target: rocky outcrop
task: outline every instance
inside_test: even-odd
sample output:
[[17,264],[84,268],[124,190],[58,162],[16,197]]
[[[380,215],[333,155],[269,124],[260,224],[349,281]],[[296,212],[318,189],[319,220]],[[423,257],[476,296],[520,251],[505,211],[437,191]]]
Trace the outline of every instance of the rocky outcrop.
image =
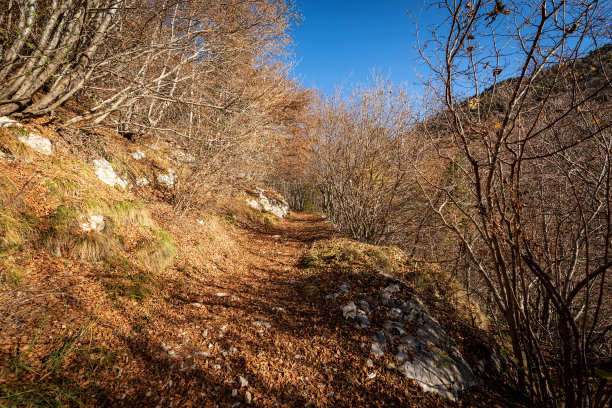
[[274,197],[270,194],[264,190],[258,188],[255,192],[259,195],[255,198],[250,198],[246,200],[247,204],[252,208],[261,211],[269,212],[278,217],[283,218],[290,213],[289,206],[285,200],[278,196]]
[[0,128],[11,127],[23,127],[23,125],[19,122],[14,120],[7,117],[0,117]]
[[101,215],[91,215],[84,222],[80,224],[81,230],[87,232],[94,231],[99,232],[103,230],[105,226],[104,217]]
[[7,117],[0,117],[0,128],[5,128],[12,127],[21,128],[19,131],[18,140],[31,148],[40,154],[47,155],[51,155],[53,152],[53,146],[50,140],[41,136],[26,131],[23,124]]
[[344,318],[353,322],[356,328],[363,329],[377,330],[372,337],[371,352],[374,357],[381,358],[388,354],[394,356],[400,372],[419,383],[423,390],[434,392],[450,400],[455,400],[458,392],[466,388],[483,383],[474,373],[454,342],[416,296],[408,292],[401,282],[391,280],[388,285],[380,290],[378,298],[377,315],[386,317],[381,321],[371,322],[372,307],[366,300],[349,299],[349,283],[343,282],[335,293],[326,296],[326,300],[335,300],[342,296],[342,303],[339,308]]
[[41,136],[30,133],[26,134],[20,134],[18,137],[19,141],[25,144],[37,152],[44,155],[51,155],[53,152],[53,146],[50,140]]
[[98,178],[103,182],[111,186],[119,185],[124,188],[127,188],[127,183],[116,174],[111,164],[107,160],[103,159],[94,160],[95,173]]
[[169,168],[167,173],[158,175],[157,178],[158,183],[166,186],[172,188],[174,185],[176,181],[176,174],[173,170]]

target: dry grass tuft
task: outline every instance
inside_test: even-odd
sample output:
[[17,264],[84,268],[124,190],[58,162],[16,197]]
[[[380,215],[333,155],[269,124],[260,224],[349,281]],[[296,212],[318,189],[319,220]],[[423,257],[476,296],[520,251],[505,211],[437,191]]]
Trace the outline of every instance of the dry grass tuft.
[[21,250],[26,241],[36,234],[36,227],[38,223],[37,217],[29,212],[28,206],[21,197],[18,197],[18,189],[8,178],[0,176],[0,208],[7,206],[0,211],[0,254],[7,251],[14,250]]
[[121,249],[121,243],[118,237],[114,232],[111,226],[107,225],[102,231],[93,231],[85,232],[80,229],[80,224],[84,218],[84,214],[81,210],[74,207],[64,206],[59,206],[49,219],[49,228],[43,235],[43,244],[46,248],[57,256],[68,255],[84,261],[96,261],[113,256],[117,251]]
[[110,202],[105,200],[100,200],[96,201],[90,200],[84,200],[89,215],[100,215],[104,216],[105,220],[109,220],[116,225],[137,224],[147,226],[152,223],[149,211],[144,201],[140,200],[118,200]]
[[232,234],[234,230],[233,226],[227,222],[225,218],[222,220],[214,216],[201,220],[198,235],[201,237],[195,248],[201,257],[207,259],[211,259],[218,255],[224,255],[227,257],[233,257],[237,252],[235,239]]
[[69,251],[72,256],[81,260],[94,262],[103,259],[113,257],[122,246],[119,239],[113,233],[106,233],[102,232],[89,232],[81,234],[73,235],[69,244]]
[[385,272],[390,273],[397,271],[407,260],[403,252],[398,247],[378,246],[363,243],[345,238],[336,238],[327,240],[317,241],[310,249],[302,260],[302,265],[307,268],[314,268],[336,266],[342,266],[346,267],[360,265],[376,270],[381,270]]
[[29,134],[25,129],[17,127],[1,128],[0,131],[0,152],[9,157],[15,160],[26,162],[31,162],[36,156],[35,151],[25,144],[18,140],[19,135],[27,136]]
[[456,313],[472,323],[473,325],[483,329],[487,329],[490,322],[488,316],[484,313],[476,300],[474,295],[469,296],[465,288],[455,276],[438,264],[421,261],[415,261],[411,260],[409,263],[409,271],[403,274],[402,278],[410,283],[421,292],[432,296],[435,298],[444,300],[444,303],[450,305],[455,309]]
[[144,240],[137,246],[137,257],[141,264],[152,271],[159,272],[163,271],[172,263],[177,252],[177,248],[170,236],[166,232],[159,230],[152,230],[153,238]]

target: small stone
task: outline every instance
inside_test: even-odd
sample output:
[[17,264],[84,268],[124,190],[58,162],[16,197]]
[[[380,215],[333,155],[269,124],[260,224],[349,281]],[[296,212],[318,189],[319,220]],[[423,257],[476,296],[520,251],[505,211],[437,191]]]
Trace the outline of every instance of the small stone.
[[217,294],[216,292],[214,296],[219,297],[224,297],[229,296],[229,294],[222,292],[218,292]]
[[271,328],[271,324],[267,322],[259,321],[254,321],[253,324],[254,325],[258,327],[265,327],[263,328],[267,329]]
[[157,180],[159,184],[162,184],[167,186],[168,187],[173,187],[175,183],[176,179],[176,175],[172,169],[168,169],[168,170],[167,174],[160,174],[157,176]]
[[388,313],[391,318],[400,319],[401,319],[402,315],[402,310],[398,308],[392,308]]
[[357,309],[355,303],[351,301],[342,308],[342,313],[344,318],[347,319],[352,319],[356,317],[356,311]]
[[105,227],[104,217],[101,215],[91,215],[86,222],[80,224],[81,230],[87,232],[94,231],[98,232],[102,231]]
[[51,141],[48,139],[38,135],[25,133],[27,134],[18,136],[19,141],[20,141],[36,151],[37,152],[44,155],[49,155],[53,153],[53,147]]
[[382,348],[386,348],[388,344],[387,341],[385,334],[383,331],[378,331],[373,337],[373,338],[378,345]]
[[374,365],[373,361],[370,359],[369,358],[366,362],[366,366],[370,368],[372,368]]
[[217,364],[215,366],[214,364],[214,369],[218,370],[221,369],[221,366]]
[[192,306],[197,308],[201,308],[204,306],[201,303],[195,302],[190,304],[192,305]]
[[0,117],[0,128],[11,127],[23,127],[23,125],[21,123],[11,119],[7,117]]
[[357,315],[354,320],[360,328],[366,328],[370,326],[370,322],[368,318],[365,316],[361,315]]
[[326,300],[334,300],[339,297],[340,294],[338,293],[332,293],[334,294],[330,294],[325,297]]
[[389,320],[387,320],[383,325],[383,327],[386,331],[389,339],[392,343],[399,336],[400,336],[406,333],[405,332],[401,323]]
[[399,351],[395,357],[396,361],[398,361],[400,364],[409,358],[408,355],[401,351],[400,352]]
[[95,169],[95,173],[98,178],[103,182],[113,187],[116,185],[125,188],[127,187],[127,183],[123,180],[117,176],[111,164],[107,160],[103,159],[98,159],[93,162]]
[[239,377],[239,381],[240,387],[246,387],[250,384],[249,383],[244,377],[240,376]]
[[359,303],[359,308],[365,312],[367,314],[369,314],[371,310],[371,308],[368,302],[364,300],[361,300]]
[[248,390],[245,394],[245,401],[248,405],[249,404],[252,402],[252,395]]
[[371,373],[369,374],[368,375],[368,379],[372,380],[372,379],[376,378],[376,373]]
[[388,306],[392,305],[393,301],[393,299],[392,294],[388,291],[386,290],[382,290],[379,296],[379,302],[383,305]]
[[395,293],[400,291],[400,286],[397,284],[392,284],[388,286],[383,290],[390,292],[391,293]]
[[139,150],[133,153],[132,152],[132,157],[136,160],[140,160],[145,158],[145,154],[141,151],[140,152]]
[[383,357],[384,355],[384,353],[379,344],[375,342],[371,346],[371,351],[375,356],[379,357]]
[[238,391],[237,389],[232,389],[231,396],[235,398],[236,396],[237,398]]
[[348,293],[349,291],[349,283],[347,282],[343,282],[339,287],[338,289],[341,294]]

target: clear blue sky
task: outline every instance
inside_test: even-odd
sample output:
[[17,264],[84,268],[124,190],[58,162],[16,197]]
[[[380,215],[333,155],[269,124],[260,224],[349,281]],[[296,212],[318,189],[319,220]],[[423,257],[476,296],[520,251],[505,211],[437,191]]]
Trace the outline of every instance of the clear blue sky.
[[[414,34],[415,30],[407,11],[418,15],[421,2],[408,0],[356,0],[352,1],[332,0],[304,0],[299,7],[304,18],[300,26],[293,29],[293,36],[296,43],[295,52],[298,63],[295,73],[305,87],[315,87],[329,92],[333,90],[335,84],[343,82],[347,84],[367,81],[373,68],[389,75],[396,82],[405,82],[410,88],[418,88],[419,82],[415,72],[424,69],[418,60],[418,56],[414,48],[416,40]],[[434,10],[430,10],[424,14],[424,18],[440,18]]]

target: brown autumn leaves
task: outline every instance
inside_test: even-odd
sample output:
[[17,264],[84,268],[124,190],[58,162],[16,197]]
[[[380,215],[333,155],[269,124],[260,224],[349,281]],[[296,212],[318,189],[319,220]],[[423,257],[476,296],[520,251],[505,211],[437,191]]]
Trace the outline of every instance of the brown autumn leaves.
[[111,127],[132,140],[144,135],[161,139],[188,153],[177,164],[177,181],[171,192],[176,211],[189,211],[203,192],[235,182],[266,182],[277,187],[297,209],[322,209],[340,230],[363,241],[398,245],[411,256],[437,262],[456,273],[468,293],[490,309],[501,346],[510,353],[511,374],[522,391],[539,403],[572,407],[606,406],[612,395],[609,382],[612,327],[610,308],[612,225],[611,49],[610,5],[602,1],[461,1],[436,4],[440,24],[416,29],[418,46],[427,72],[422,99],[378,75],[370,84],[321,96],[303,88],[291,78],[291,27],[298,17],[294,5],[282,0],[213,1],[67,0],[8,0],[0,2],[0,114],[21,117],[44,116],[61,128]]

